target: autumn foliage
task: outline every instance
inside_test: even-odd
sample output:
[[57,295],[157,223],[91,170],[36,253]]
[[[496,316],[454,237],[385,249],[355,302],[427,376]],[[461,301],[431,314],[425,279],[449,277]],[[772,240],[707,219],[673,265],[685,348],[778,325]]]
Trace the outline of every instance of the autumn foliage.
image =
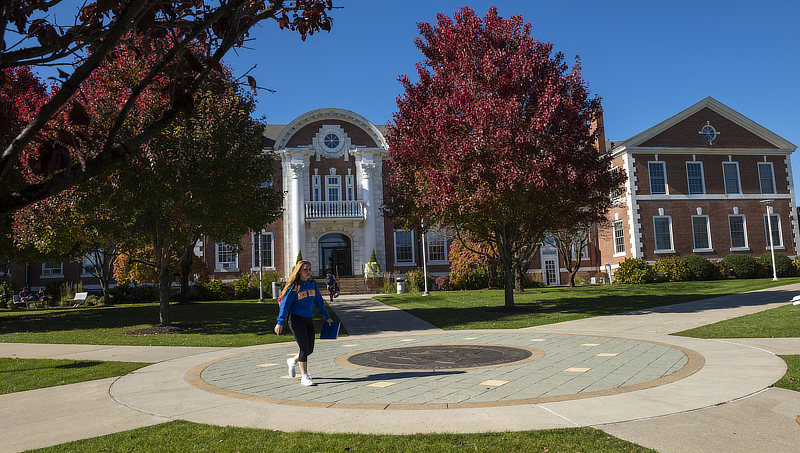
[[[11,212],[95,177],[123,163],[182,113],[191,113],[197,100],[196,93],[205,82],[221,85],[222,59],[230,49],[244,45],[251,28],[266,20],[274,20],[280,28],[295,31],[304,40],[315,32],[331,30],[332,20],[326,13],[333,8],[332,0],[233,0],[216,3],[193,0],[166,2],[159,0],[99,0],[82,4],[58,0],[7,0],[2,6],[4,21],[0,21],[0,87],[10,92],[26,90],[26,81],[18,76],[19,68],[57,66],[57,87],[46,101],[30,112],[21,129],[15,127],[15,116],[6,108],[0,110],[0,136],[10,137],[0,155],[0,213]],[[102,134],[92,133],[87,128],[99,119],[92,114],[93,107],[84,95],[92,90],[91,81],[102,67],[132,51],[137,59],[147,58],[150,63],[143,71],[130,74],[130,87],[120,99]],[[164,103],[146,122],[135,121],[139,128],[131,135],[124,134],[131,115],[156,85]],[[253,77],[247,77],[247,85],[254,90],[258,87]],[[69,19],[61,23],[52,22],[66,15]],[[57,16],[52,13],[54,8],[60,9]]]
[[489,243],[496,254],[493,258],[502,264],[505,278],[506,306],[513,307],[513,278],[531,259],[546,231],[559,224],[601,219],[610,206],[609,193],[625,176],[611,174],[608,159],[598,147],[599,131],[591,127],[601,114],[600,98],[590,96],[578,64],[569,69],[562,54],[553,52],[553,45],[533,39],[530,24],[524,24],[521,15],[503,19],[492,7],[482,19],[466,6],[453,16],[437,15],[437,25],[417,24],[422,37],[415,40],[425,59],[417,65],[418,83],[404,75],[399,78],[405,93],[397,100],[398,110],[386,135],[390,146],[389,174],[386,179],[385,213],[407,227],[418,224],[425,218],[465,232],[473,241]]

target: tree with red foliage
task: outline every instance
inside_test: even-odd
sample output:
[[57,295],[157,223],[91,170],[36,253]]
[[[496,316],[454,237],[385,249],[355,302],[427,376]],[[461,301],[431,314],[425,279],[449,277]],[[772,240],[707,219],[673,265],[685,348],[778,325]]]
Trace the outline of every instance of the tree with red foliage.
[[520,15],[503,20],[492,7],[482,19],[465,6],[452,18],[439,13],[436,26],[425,23],[417,24],[422,36],[415,41],[425,58],[417,67],[419,82],[413,83],[405,74],[399,78],[405,90],[386,136],[390,146],[389,173],[385,181],[385,214],[408,226],[418,225],[424,217],[431,223],[440,222],[466,234],[474,241],[489,243],[504,271],[505,307],[514,308],[514,275],[529,265],[546,231],[560,225],[603,218],[610,205],[609,192],[625,178],[610,171],[609,160],[598,147],[598,130],[591,129],[601,112],[600,99],[591,98],[581,77],[579,63],[569,70],[561,53],[552,54],[552,45],[534,40]]
[[[13,132],[10,124],[13,118],[3,114],[0,120],[0,134],[13,136],[0,155],[0,213],[11,212],[104,173],[124,162],[183,112],[190,112],[195,102],[194,95],[207,78],[218,80],[222,59],[229,50],[243,44],[251,28],[269,19],[275,20],[279,26],[299,33],[302,39],[321,30],[330,31],[332,20],[326,13],[333,8],[332,0],[229,0],[214,6],[204,1],[190,0],[167,2],[160,0],[98,0],[78,7],[68,25],[51,23],[47,13],[55,8],[71,8],[67,0],[8,0],[3,3],[0,24],[0,86],[14,90],[16,82],[11,71],[18,67],[68,65],[68,72],[58,68],[60,86],[19,132]],[[139,74],[105,136],[94,136],[79,130],[94,120],[87,112],[89,108],[79,94],[93,73],[118,51],[126,46],[156,56],[155,63]],[[134,135],[122,138],[119,133],[128,116],[149,86],[164,78],[170,83],[165,92],[169,103]],[[53,122],[58,116],[64,116],[71,127],[67,129]],[[18,175],[32,172],[38,177],[24,181]],[[87,147],[94,149],[94,154],[84,156],[78,152]],[[247,82],[253,90],[257,89],[256,81],[248,75]],[[29,159],[22,157],[27,148]]]

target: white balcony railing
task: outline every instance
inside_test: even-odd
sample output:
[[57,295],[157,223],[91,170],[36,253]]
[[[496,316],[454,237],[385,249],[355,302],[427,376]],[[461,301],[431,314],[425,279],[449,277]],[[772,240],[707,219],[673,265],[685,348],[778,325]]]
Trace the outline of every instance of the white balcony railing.
[[319,220],[352,219],[366,219],[366,214],[363,202],[359,201],[345,201],[333,202],[322,201],[318,202],[305,202],[305,215],[306,221]]

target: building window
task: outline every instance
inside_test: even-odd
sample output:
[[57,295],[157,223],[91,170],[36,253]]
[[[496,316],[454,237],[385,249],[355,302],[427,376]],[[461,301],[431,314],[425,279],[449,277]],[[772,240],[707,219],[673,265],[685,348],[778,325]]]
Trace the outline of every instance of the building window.
[[745,220],[744,215],[729,215],[729,225],[731,241],[731,249],[746,249],[747,247]]
[[[771,237],[774,242],[776,248],[782,247],[782,237],[780,231],[780,220],[777,214],[771,214],[768,222],[767,215],[764,215],[764,223],[767,242],[768,249],[771,245],[770,240]],[[770,221],[772,230],[770,235],[769,231]]]
[[686,164],[688,185],[689,194],[705,194],[704,186],[703,169],[701,162],[687,162]]
[[725,194],[740,194],[741,192],[739,181],[739,176],[738,163],[734,162],[723,163],[723,170],[725,189]]
[[263,256],[263,267],[268,268],[274,268],[273,259],[273,248],[272,244],[273,240],[273,233],[257,233],[253,235],[253,268],[261,268],[261,259]]
[[0,261],[0,277],[7,276],[10,272],[10,261]]
[[[101,275],[102,257],[103,255],[101,251],[97,253],[92,253],[83,257],[82,264],[82,274],[84,275],[97,276]],[[99,258],[100,262],[96,262]]]
[[695,251],[706,250],[711,250],[710,239],[710,234],[708,216],[692,216],[692,227],[694,244],[693,246]]
[[614,240],[615,250],[615,254],[624,254],[625,252],[624,236],[623,227],[623,220],[617,220],[612,223],[613,229]]
[[332,202],[341,201],[341,184],[339,176],[326,176],[326,184],[327,196],[326,201]]
[[673,250],[672,242],[671,221],[671,216],[658,216],[653,218],[654,224],[654,232],[656,252],[664,252]]
[[347,201],[353,201],[355,200],[354,193],[354,178],[351,174],[346,177],[346,193]]
[[318,175],[314,175],[312,179],[313,186],[312,201],[320,201],[320,196],[321,191],[320,184],[320,176]]
[[431,230],[426,233],[426,238],[428,249],[428,262],[447,263],[447,241],[445,231],[436,229],[438,230]]
[[761,193],[764,194],[776,194],[775,188],[773,168],[772,163],[758,163],[758,170],[760,183]]
[[[618,202],[622,196],[624,186],[618,186],[611,190],[611,192],[610,197],[613,203],[614,202]],[[619,172],[619,167],[614,166],[616,167],[612,167],[611,171],[613,175],[617,175]]]
[[405,230],[394,230],[395,256],[395,262],[398,264],[414,264],[413,236],[413,232]]
[[666,194],[666,178],[664,162],[649,162],[648,165],[650,181],[650,190],[651,194]]
[[217,269],[232,270],[237,269],[237,250],[235,246],[223,243],[217,243]]
[[63,263],[59,262],[47,262],[43,264],[43,268],[42,275],[45,276],[63,276]]

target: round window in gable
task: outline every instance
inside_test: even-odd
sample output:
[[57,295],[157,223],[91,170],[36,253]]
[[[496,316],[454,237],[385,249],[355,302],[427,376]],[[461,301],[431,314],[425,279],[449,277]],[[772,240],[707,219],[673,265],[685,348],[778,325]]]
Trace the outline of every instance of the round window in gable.
[[710,146],[715,139],[716,139],[719,134],[714,127],[710,125],[710,122],[707,122],[707,125],[703,126],[699,133],[705,141],[707,141]]
[[326,147],[330,149],[336,149],[339,145],[340,141],[339,136],[333,133],[329,133],[324,137],[323,141]]

